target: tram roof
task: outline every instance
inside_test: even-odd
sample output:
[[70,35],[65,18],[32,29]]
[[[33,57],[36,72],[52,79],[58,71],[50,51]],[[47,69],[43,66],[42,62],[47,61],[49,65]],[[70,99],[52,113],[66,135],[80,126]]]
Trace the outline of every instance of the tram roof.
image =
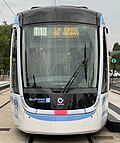
[[85,7],[66,6],[52,6],[50,7],[37,7],[31,8],[31,9],[17,14],[17,22],[19,18],[19,25],[24,26],[22,25],[27,25],[31,24],[49,22],[73,22],[84,23],[88,24],[97,25],[99,26],[101,22],[101,17],[102,17],[101,13],[91,10]]

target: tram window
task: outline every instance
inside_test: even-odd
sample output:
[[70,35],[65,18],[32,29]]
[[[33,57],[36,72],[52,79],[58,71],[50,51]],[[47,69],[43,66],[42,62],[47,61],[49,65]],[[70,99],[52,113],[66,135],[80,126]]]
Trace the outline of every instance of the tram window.
[[[63,88],[67,83],[76,70],[82,64],[86,57],[88,60],[87,64],[85,66],[81,67],[81,70],[78,75],[71,87],[71,88],[78,87],[96,87],[97,82],[98,60],[98,53],[97,32],[97,28],[92,26],[86,25],[63,25],[57,24],[55,25],[46,25],[46,27],[45,27],[41,25],[36,26],[32,25],[33,26],[27,26],[23,28],[22,43],[22,66],[24,83],[24,87],[32,87],[34,86],[34,82],[35,80],[37,87],[41,86],[47,88]],[[60,29],[61,34],[55,35],[54,28]],[[63,32],[67,29],[68,33]],[[69,27],[74,27],[75,28],[71,28]],[[73,30],[74,32],[71,31]]]
[[108,90],[108,69],[107,56],[107,48],[106,41],[105,28],[103,30],[103,76],[102,89],[102,93],[109,91]]
[[13,92],[15,93],[19,93],[18,84],[17,68],[17,30],[15,29],[13,29],[13,34],[12,49],[12,84]]

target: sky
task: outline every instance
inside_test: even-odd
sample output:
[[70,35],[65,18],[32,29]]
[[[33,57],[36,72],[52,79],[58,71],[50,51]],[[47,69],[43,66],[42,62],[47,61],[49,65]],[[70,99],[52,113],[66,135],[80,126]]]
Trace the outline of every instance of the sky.
[[106,24],[106,28],[107,26],[109,30],[109,34],[107,36],[108,49],[112,49],[115,42],[118,42],[120,45],[120,0],[56,0],[56,3],[55,0],[19,0],[0,0],[0,26],[4,20],[9,24],[13,23],[15,16],[10,10],[5,3],[6,2],[11,8],[15,14],[16,14],[23,11],[27,10],[34,6],[40,6],[42,7],[47,6],[51,6],[56,4],[57,5],[66,5],[83,6],[87,6],[88,8],[102,13],[103,16]]

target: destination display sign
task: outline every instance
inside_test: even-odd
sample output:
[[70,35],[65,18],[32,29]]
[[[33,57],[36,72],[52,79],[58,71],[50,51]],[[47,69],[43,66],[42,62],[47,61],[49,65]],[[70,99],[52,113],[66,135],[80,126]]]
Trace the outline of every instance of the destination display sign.
[[34,36],[43,36],[41,37],[50,36],[56,36],[54,37],[61,36],[66,36],[70,37],[72,37],[70,36],[75,37],[80,35],[80,31],[78,27],[34,27]]

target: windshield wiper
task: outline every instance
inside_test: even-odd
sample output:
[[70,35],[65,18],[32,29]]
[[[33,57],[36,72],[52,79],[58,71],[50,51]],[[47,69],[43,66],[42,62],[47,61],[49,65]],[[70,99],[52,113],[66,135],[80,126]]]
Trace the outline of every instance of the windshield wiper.
[[33,79],[34,83],[32,87],[36,87],[36,80],[34,75],[33,74]]
[[27,73],[26,75],[27,87],[31,86],[30,85],[28,75]]
[[86,57],[86,45],[85,43],[84,54],[84,59],[82,63],[82,65],[81,63],[75,72],[74,72],[70,79],[67,83],[64,88],[61,92],[62,93],[66,93],[74,81],[81,70],[84,65],[85,74],[85,78],[87,82],[87,66],[86,65],[89,59],[87,58]]
[[87,63],[89,59],[87,59],[83,61],[82,64],[79,65],[79,66],[72,76],[68,82],[65,86],[63,90],[62,89],[61,93],[66,93],[71,85],[74,81],[81,70],[83,66]]
[[[87,61],[84,65],[85,77],[87,83]],[[84,54],[84,62],[85,62],[87,58],[86,53],[86,45],[85,43]]]

